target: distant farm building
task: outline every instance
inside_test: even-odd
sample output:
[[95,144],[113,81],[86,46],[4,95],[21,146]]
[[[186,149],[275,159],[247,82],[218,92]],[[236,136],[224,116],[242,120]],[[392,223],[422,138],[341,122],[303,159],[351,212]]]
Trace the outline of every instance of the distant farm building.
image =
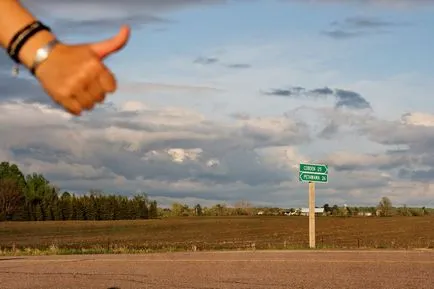
[[372,213],[370,212],[358,212],[358,216],[372,216]]
[[[302,216],[308,216],[309,214],[309,208],[299,208],[301,209],[297,210],[296,214],[298,213]],[[324,208],[315,208],[315,215],[323,215],[324,213]]]
[[[308,216],[309,214],[309,208],[301,208],[300,213],[300,215],[304,216]],[[324,214],[324,208],[315,208],[315,215],[320,215]]]

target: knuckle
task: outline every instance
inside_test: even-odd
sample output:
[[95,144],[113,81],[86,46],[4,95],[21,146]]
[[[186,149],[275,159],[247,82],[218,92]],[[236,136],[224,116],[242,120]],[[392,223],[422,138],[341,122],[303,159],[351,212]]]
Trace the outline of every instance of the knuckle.
[[90,58],[92,59],[87,60],[84,66],[85,67],[87,72],[94,73],[101,70],[101,62],[94,58]]

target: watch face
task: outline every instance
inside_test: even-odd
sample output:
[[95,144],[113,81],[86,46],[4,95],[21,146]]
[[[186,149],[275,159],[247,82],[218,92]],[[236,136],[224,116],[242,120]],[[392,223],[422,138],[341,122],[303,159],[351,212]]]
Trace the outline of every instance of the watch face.
[[45,49],[41,49],[43,50],[40,50],[38,54],[38,58],[41,60],[47,58],[48,56],[48,51]]
[[45,58],[48,57],[48,51],[44,49],[45,50],[41,51],[41,57]]

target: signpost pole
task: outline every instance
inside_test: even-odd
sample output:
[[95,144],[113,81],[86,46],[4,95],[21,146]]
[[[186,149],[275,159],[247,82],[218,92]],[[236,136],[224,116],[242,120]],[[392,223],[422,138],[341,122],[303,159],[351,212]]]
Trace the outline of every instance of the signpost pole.
[[313,182],[309,182],[309,247],[311,248],[315,248],[315,243],[316,239],[315,234],[315,183]]
[[315,248],[315,243],[316,239],[315,234],[315,183],[328,183],[328,164],[315,164],[299,163],[299,182],[309,182],[309,248]]

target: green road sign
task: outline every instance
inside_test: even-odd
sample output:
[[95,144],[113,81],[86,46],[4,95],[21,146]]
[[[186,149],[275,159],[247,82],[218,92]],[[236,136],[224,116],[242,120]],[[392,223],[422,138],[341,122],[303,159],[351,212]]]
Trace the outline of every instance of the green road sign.
[[324,164],[306,164],[300,163],[299,169],[301,174],[301,172],[303,172],[307,173],[328,174],[328,166]]
[[310,182],[323,183],[327,183],[328,181],[328,175],[326,174],[310,173],[300,172],[299,175],[299,181],[304,182]]

